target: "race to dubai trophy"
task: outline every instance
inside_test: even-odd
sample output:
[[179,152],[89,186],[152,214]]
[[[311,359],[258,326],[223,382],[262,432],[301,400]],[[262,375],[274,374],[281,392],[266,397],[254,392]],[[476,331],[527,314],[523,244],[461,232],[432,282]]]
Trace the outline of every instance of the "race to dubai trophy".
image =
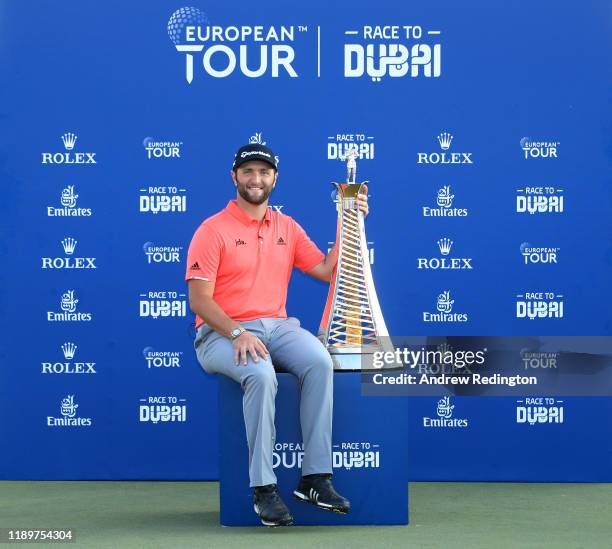
[[327,348],[332,358],[335,370],[362,370],[379,369],[372,367],[372,357],[362,355],[372,355],[376,352],[385,352],[394,350],[389,337],[379,304],[370,268],[369,255],[365,233],[363,213],[357,209],[356,198],[368,181],[356,183],[356,158],[358,154],[355,148],[349,148],[345,154],[347,165],[347,174],[346,183],[333,183],[337,190],[337,206],[338,218],[336,238],[338,245],[338,261],[331,278],[329,291],[318,335]]

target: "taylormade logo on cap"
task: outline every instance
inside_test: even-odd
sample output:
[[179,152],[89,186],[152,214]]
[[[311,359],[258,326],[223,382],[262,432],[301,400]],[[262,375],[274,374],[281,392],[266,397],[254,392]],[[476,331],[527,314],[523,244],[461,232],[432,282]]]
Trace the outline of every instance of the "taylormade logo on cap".
[[265,152],[258,150],[255,151],[246,151],[241,153],[241,158],[244,158],[253,154],[261,156],[265,156],[271,159],[271,155]]
[[251,143],[240,148],[236,153],[233,163],[233,168],[234,170],[244,163],[253,160],[260,160],[269,163],[276,171],[278,162],[272,150],[262,144],[255,143]]

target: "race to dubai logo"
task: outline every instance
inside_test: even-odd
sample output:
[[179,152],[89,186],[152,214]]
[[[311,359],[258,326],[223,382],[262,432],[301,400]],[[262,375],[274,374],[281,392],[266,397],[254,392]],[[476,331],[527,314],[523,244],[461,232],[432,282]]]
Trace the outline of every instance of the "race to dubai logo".
[[517,189],[516,204],[516,209],[517,213],[528,213],[532,215],[536,213],[564,213],[564,189],[546,186],[547,187],[528,187]]
[[[380,468],[381,456],[383,453],[380,444],[369,441],[344,441],[338,444],[333,444],[332,451],[332,468],[337,469],[342,468],[347,470],[367,468]],[[278,466],[285,469],[301,469],[304,455],[304,443],[295,441],[289,442],[284,441],[282,442],[275,442],[273,452],[272,461],[272,465],[275,470]]]
[[528,397],[523,400],[517,400],[516,413],[516,424],[528,424],[531,426],[538,424],[560,424],[564,423],[564,401],[550,397]]
[[349,150],[354,150],[357,154],[356,160],[369,160],[374,159],[375,149],[375,140],[374,136],[364,133],[338,132],[332,136],[328,136],[327,151],[327,160],[338,160],[342,162],[346,162],[346,155]]
[[139,317],[147,318],[185,317],[187,308],[186,294],[175,292],[177,291],[150,291],[140,294],[139,307]]
[[343,31],[350,43],[344,43],[344,77],[349,78],[368,77],[373,82],[381,82],[383,78],[415,78],[419,77],[436,78],[442,75],[442,48],[439,40],[440,30],[425,30],[419,25],[365,25],[358,29],[353,28]]
[[541,319],[553,318],[559,319],[564,317],[564,295],[553,292],[526,292],[522,294],[517,294],[516,307],[516,318]]
[[299,77],[294,65],[296,54],[294,44],[298,35],[308,33],[308,27],[303,25],[229,26],[210,25],[208,16],[197,7],[183,7],[176,10],[171,16],[167,25],[168,36],[177,50],[185,55],[185,78],[190,85],[194,77],[194,55],[201,55],[201,65],[206,75],[215,78],[224,78],[231,75],[236,71],[249,78],[257,78],[265,75],[274,78],[284,75],[291,77]]
[[187,200],[186,189],[178,188],[175,186],[150,186],[150,187],[139,189],[140,194],[139,199],[139,211],[142,213],[150,213],[154,214],[163,213],[184,213],[187,209]]
[[150,396],[140,399],[139,412],[139,422],[149,422],[155,424],[173,422],[187,422],[187,408],[186,399],[173,396],[162,395],[164,396]]

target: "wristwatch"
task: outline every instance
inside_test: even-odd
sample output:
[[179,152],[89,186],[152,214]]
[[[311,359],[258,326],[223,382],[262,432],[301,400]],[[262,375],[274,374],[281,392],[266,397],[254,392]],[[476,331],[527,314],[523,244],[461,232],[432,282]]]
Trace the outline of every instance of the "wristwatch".
[[243,327],[239,327],[234,329],[230,331],[230,337],[231,341],[233,341],[243,333],[246,331]]

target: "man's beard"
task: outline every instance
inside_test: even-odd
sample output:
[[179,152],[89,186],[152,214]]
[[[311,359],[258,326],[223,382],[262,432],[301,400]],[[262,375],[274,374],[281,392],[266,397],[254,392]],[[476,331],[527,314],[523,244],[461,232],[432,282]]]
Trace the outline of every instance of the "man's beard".
[[272,186],[268,187],[264,186],[258,198],[251,197],[249,194],[249,191],[246,185],[239,184],[238,182],[237,186],[238,192],[243,199],[248,202],[254,205],[260,205],[264,203],[268,198],[273,190]]

